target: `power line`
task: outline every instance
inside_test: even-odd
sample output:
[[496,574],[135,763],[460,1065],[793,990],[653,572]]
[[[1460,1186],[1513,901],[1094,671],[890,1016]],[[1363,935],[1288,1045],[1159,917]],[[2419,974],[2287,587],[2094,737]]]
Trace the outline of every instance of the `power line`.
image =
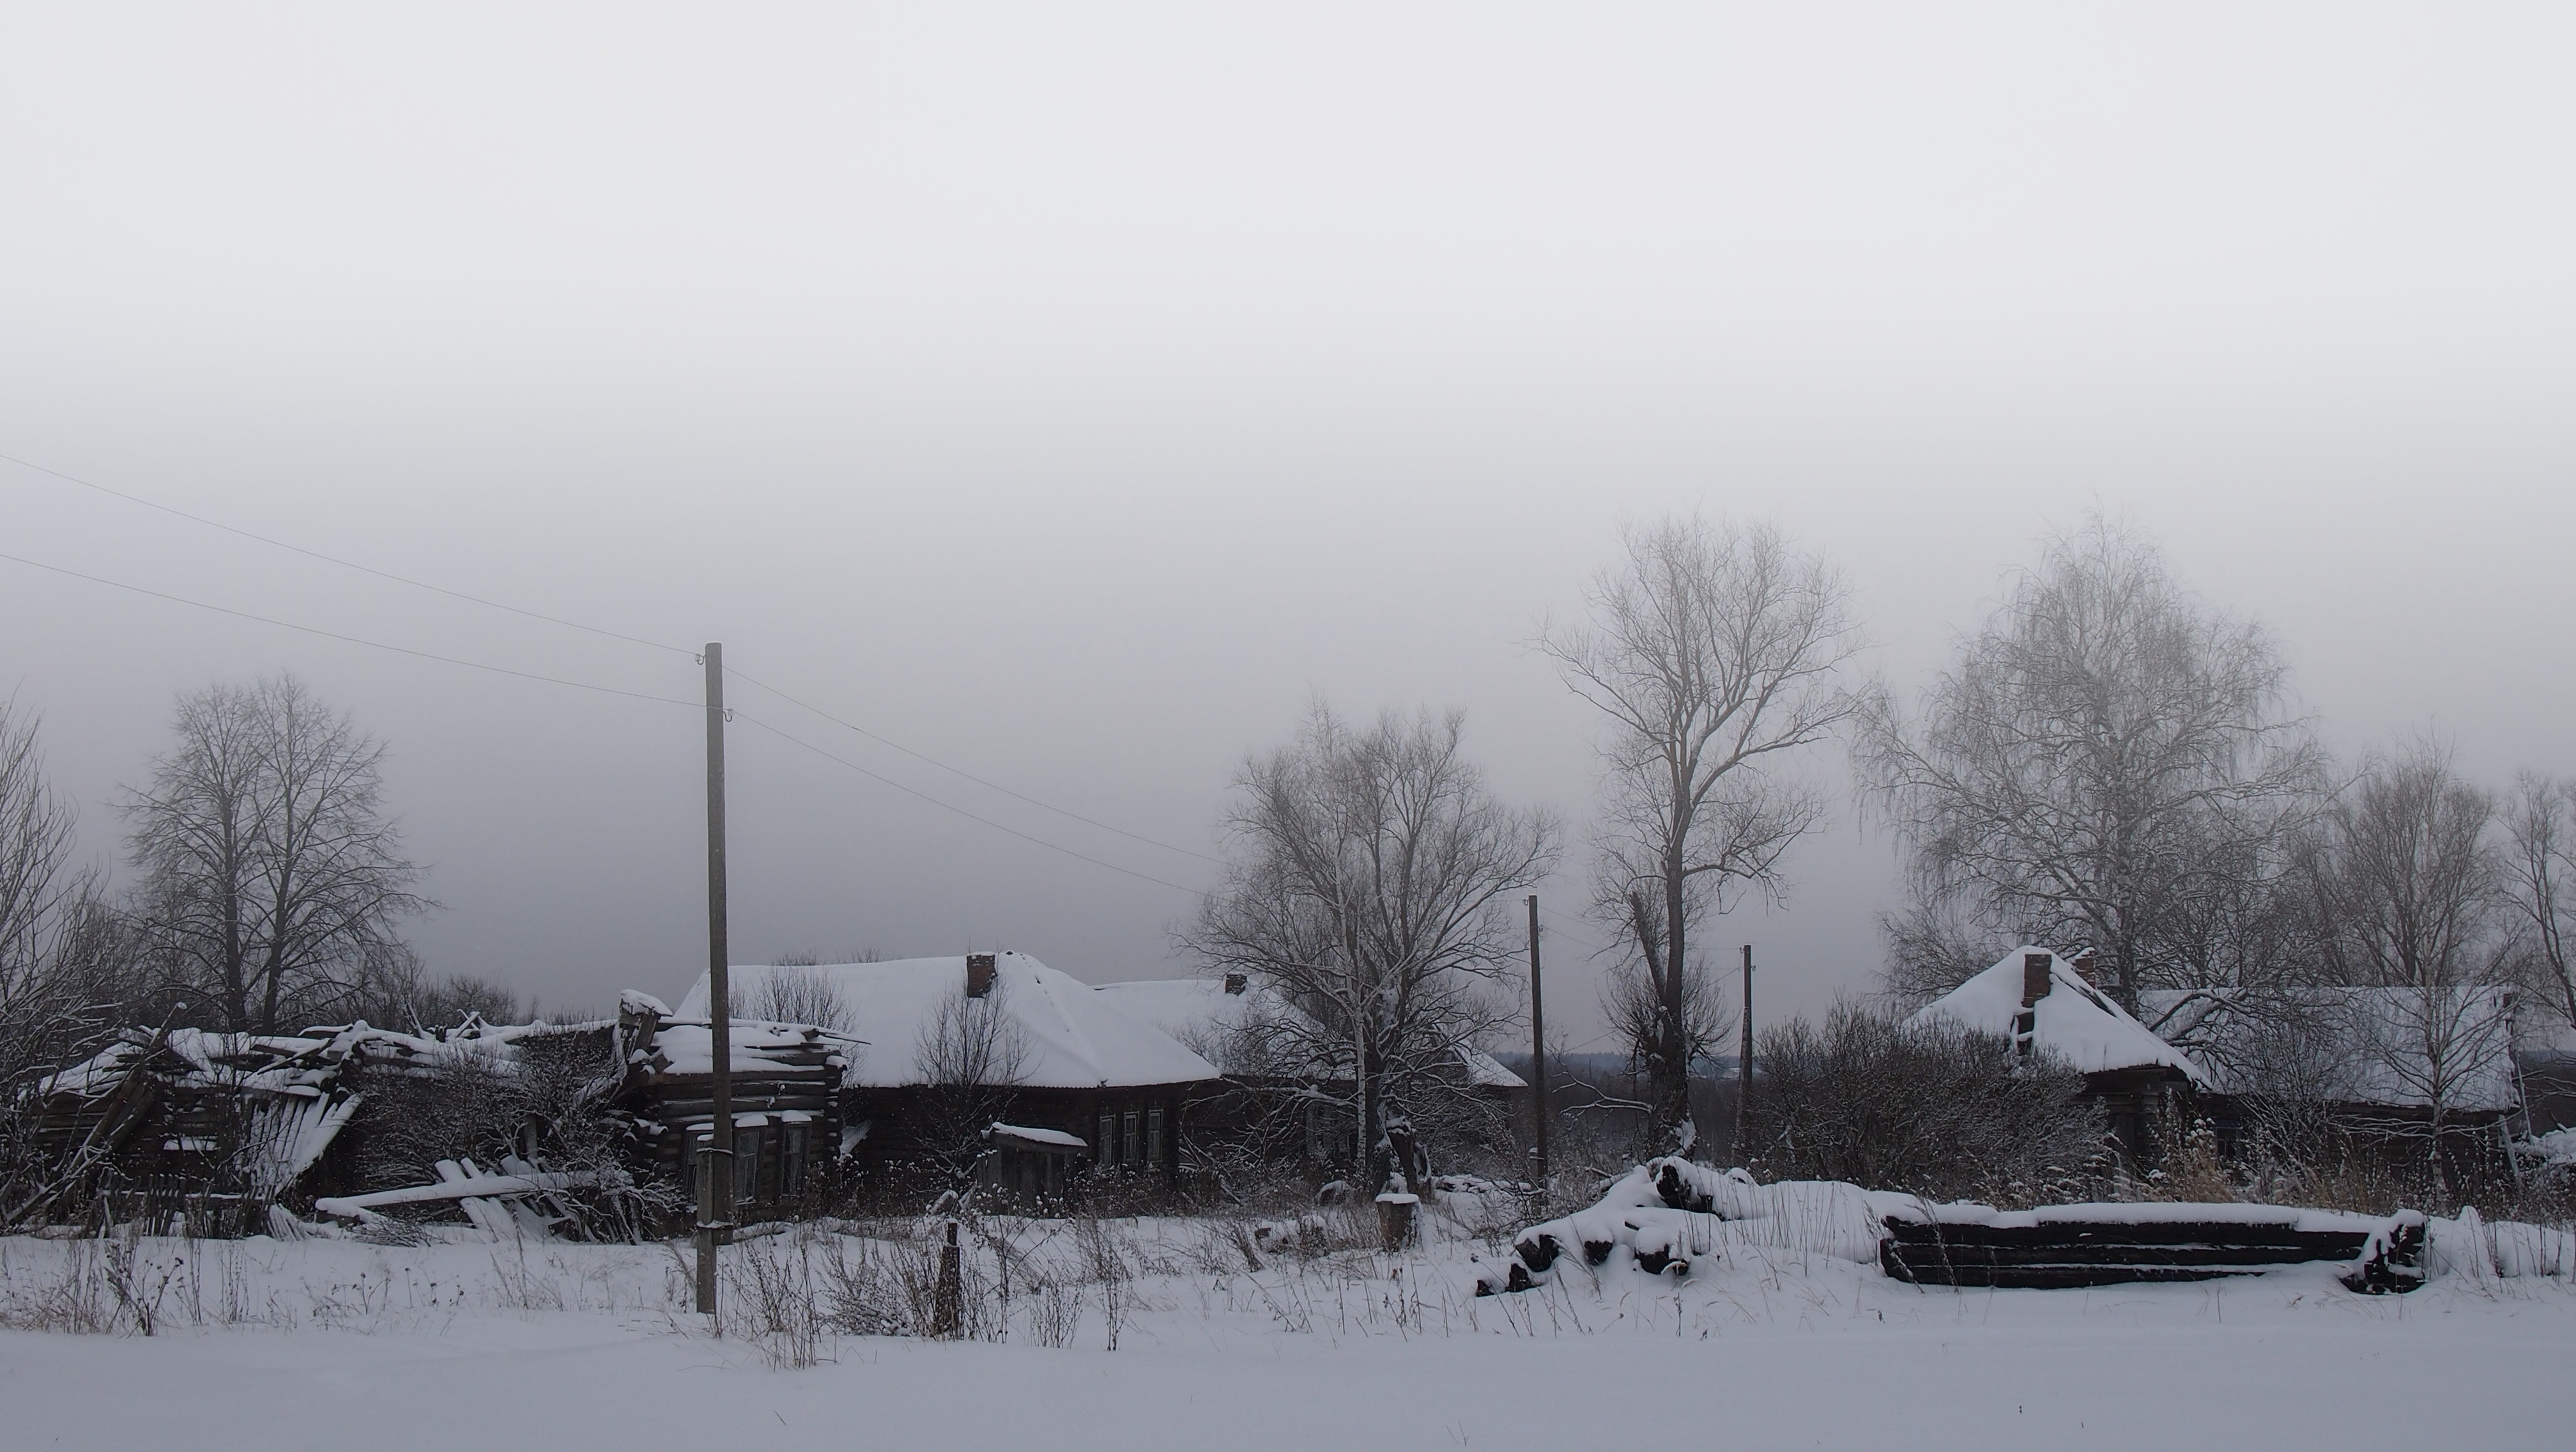
[[390,572],[247,530],[84,479],[15,456],[0,454],[2,460],[130,503],[274,547],[365,574],[546,623],[692,657],[696,651],[531,610]]
[[1540,910],[1543,917],[1556,921],[1558,934],[1580,946],[1591,949],[1596,955],[1615,951],[1567,929],[1563,925],[1565,919],[1563,915],[1543,904]]
[[[630,698],[701,709],[703,703],[553,677],[381,642],[238,610],[0,552],[1,560],[182,605],[343,642],[502,675]],[[1147,874],[1026,834],[864,768],[745,713],[734,711],[727,714],[883,784],[1014,837],[1123,874],[1197,896],[1206,895],[1200,890]]]
[[0,559],[61,575],[199,609],[352,644],[491,673],[634,699],[696,707],[702,703],[533,673],[372,640],[217,605],[1,552]]
[[727,666],[730,675],[862,737],[1014,799],[1134,841],[1222,866],[1221,858],[1127,830],[1044,801],[953,766],[844,719]]
[[[374,577],[533,620],[696,659],[694,650],[525,608],[385,570],[264,535],[7,454],[0,454],[0,460],[127,502],[243,538]],[[2,559],[147,596],[335,640],[509,676],[631,698],[686,705],[692,702],[532,673],[369,640],[177,596],[12,555],[0,554]],[[1128,830],[1023,793],[902,744],[728,666],[727,674],[852,733],[1013,799],[1128,840],[1222,866],[1222,857]],[[842,760],[762,722],[750,722],[904,792],[1034,843],[1148,881],[1194,893],[1198,891],[1032,837]],[[1543,907],[1543,914],[1559,922],[1559,934],[1597,954],[1612,951],[1562,927],[1563,916]]]
[[788,732],[737,710],[734,719],[765,731],[818,756],[899,791],[1034,845],[1136,878],[1198,897],[1206,897],[1205,891],[1145,873],[1027,834],[884,776],[826,750]]
[[[374,567],[264,535],[7,454],[0,454],[0,460],[133,504],[240,537],[365,574],[530,619],[694,658],[696,651],[520,607]],[[1019,801],[1136,842],[1213,863],[1222,860],[1209,854],[1136,833],[1022,793],[887,738],[730,667],[728,673],[789,703],[867,739]]]

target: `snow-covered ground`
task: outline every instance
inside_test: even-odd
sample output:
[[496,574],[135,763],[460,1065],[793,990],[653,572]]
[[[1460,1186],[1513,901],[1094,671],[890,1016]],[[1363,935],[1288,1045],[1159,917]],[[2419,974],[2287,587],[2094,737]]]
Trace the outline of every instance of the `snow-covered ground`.
[[[2051,1292],[1926,1290],[1900,1284],[1805,1233],[1735,1236],[1680,1284],[1624,1265],[1570,1266],[1534,1292],[1477,1298],[1471,1284],[1502,1244],[1472,1197],[1448,1197],[1428,1249],[1401,1257],[1301,1243],[1299,1229],[1173,1220],[988,1224],[1013,1255],[1016,1294],[1000,1340],[941,1342],[737,1324],[720,1340],[686,1311],[687,1265],[670,1247],[379,1245],[351,1240],[131,1243],[127,1289],[157,1307],[155,1336],[139,1337],[110,1285],[112,1243],[0,1239],[0,1320],[114,1320],[114,1334],[0,1330],[0,1447],[19,1448],[657,1448],[784,1446],[1095,1449],[1766,1447],[2564,1447],[2575,1408],[2576,1297],[2564,1275],[2495,1276],[2462,1250],[2477,1228],[2437,1222],[2435,1278],[2412,1296],[2355,1296],[2321,1266],[2226,1282]],[[889,1295],[932,1246],[816,1230],[734,1247],[733,1300],[756,1322],[759,1278],[826,1301],[868,1266]],[[989,1240],[973,1256],[982,1276],[998,1272]],[[1362,1227],[1346,1220],[1321,1227],[1342,1244]]]

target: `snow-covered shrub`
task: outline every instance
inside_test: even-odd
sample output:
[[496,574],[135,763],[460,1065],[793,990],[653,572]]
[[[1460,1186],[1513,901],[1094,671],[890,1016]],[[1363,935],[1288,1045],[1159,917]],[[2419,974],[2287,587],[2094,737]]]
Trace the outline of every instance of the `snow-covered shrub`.
[[1940,1026],[1910,1027],[1878,1009],[1847,1003],[1832,1008],[1821,1026],[1795,1017],[1765,1032],[1755,1058],[1759,1073],[1748,1118],[1746,1162],[1765,1179],[1837,1181],[1940,1199],[1971,1198],[2005,1206],[2088,1198],[2084,1189],[2109,1163],[2102,1119],[2078,1071],[2046,1055],[2019,1058],[2003,1037]]

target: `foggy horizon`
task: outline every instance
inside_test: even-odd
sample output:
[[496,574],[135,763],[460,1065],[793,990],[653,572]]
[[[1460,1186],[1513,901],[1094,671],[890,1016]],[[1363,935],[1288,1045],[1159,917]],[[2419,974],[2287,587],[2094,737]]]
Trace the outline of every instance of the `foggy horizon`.
[[[1316,9],[1271,22],[1199,14],[744,18],[458,16],[433,27],[329,13],[117,24],[80,9],[19,11],[0,46],[0,170],[16,223],[0,234],[0,451],[8,554],[241,612],[685,704],[630,700],[344,644],[0,561],[0,604],[16,623],[0,686],[41,718],[51,774],[80,803],[83,858],[118,857],[117,791],[143,780],[179,691],[289,670],[391,747],[386,797],[441,909],[409,925],[430,972],[489,976],[551,1006],[605,1008],[624,987],[672,998],[705,964],[701,718],[692,650],[967,773],[1169,847],[1130,840],[967,781],[736,684],[729,753],[732,958],[1017,949],[1093,983],[1187,972],[1166,931],[1213,881],[1228,775],[1322,700],[1349,714],[1463,707],[1471,753],[1505,802],[1554,809],[1576,849],[1550,884],[1549,1015],[1575,1050],[1606,1048],[1580,921],[1597,723],[1527,642],[1615,558],[1620,526],[1685,512],[1779,526],[1846,574],[1873,670],[1910,700],[2055,529],[2100,510],[2145,532],[2206,606],[2259,621],[2286,647],[2302,709],[2343,759],[2436,730],[2480,783],[2576,769],[2565,636],[2576,335],[2567,16],[2535,8],[2432,31],[2403,8],[2081,17],[2030,7],[1844,29],[1817,15],[1639,19]],[[1805,756],[1834,813],[1790,858],[1791,902],[1713,920],[1703,943],[1755,943],[1764,1019],[1874,990],[1878,914],[1900,900],[1893,843],[1859,825],[1834,746]],[[614,642],[418,590],[96,494],[46,469],[393,574],[665,644]],[[756,720],[963,811],[1180,888],[1059,855],[800,751]]]

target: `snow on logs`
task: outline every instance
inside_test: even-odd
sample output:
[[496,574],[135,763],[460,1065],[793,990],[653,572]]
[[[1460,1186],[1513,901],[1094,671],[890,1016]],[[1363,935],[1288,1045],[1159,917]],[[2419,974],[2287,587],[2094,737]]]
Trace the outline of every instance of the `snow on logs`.
[[2306,1262],[2340,1262],[2347,1287],[2370,1294],[2411,1290],[2422,1283],[2427,1220],[2416,1211],[2376,1218],[2278,1206],[2157,1203],[2068,1205],[2009,1213],[1979,1204],[1933,1204],[1917,1197],[1828,1182],[1756,1183],[1748,1174],[1665,1158],[1651,1161],[1619,1179],[1589,1208],[1529,1227],[1517,1236],[1507,1261],[1476,1266],[1476,1294],[1522,1291],[1552,1281],[1575,1256],[1596,1275],[1631,1267],[1645,1275],[1684,1278],[1731,1246],[1788,1250],[1877,1265],[1890,1277],[1914,1284],[2006,1288],[2055,1288],[2246,1275]]
[[1875,1218],[1907,1200],[1830,1182],[1757,1183],[1741,1169],[1720,1171],[1669,1157],[1641,1165],[1610,1185],[1596,1205],[1528,1228],[1515,1239],[1511,1258],[1500,1265],[1478,1263],[1477,1294],[1525,1290],[1551,1280],[1571,1256],[1596,1269],[1630,1267],[1647,1275],[1679,1278],[1720,1257],[1728,1244],[1802,1250],[1865,1263],[1875,1261],[1880,1234]]
[[2347,1266],[2341,1278],[2349,1289],[2371,1295],[2420,1287],[2427,1218],[2413,1210],[2375,1217],[2275,1206],[2231,1204],[2139,1203],[2054,1206],[2008,1213],[1976,1204],[1920,1205],[1889,1215],[1879,1260],[1889,1277],[1921,1284],[1973,1287],[2054,1289],[2156,1281],[2193,1281],[2254,1274],[2300,1263],[2337,1262]]

